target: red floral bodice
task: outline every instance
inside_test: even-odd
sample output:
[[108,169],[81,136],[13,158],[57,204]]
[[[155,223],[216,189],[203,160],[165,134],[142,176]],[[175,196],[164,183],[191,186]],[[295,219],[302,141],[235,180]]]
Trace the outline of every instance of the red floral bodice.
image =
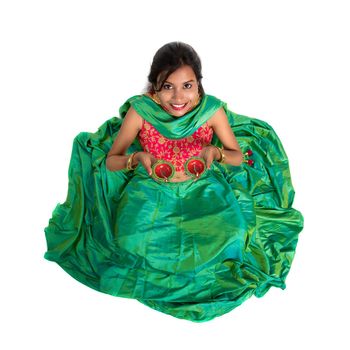
[[138,138],[145,152],[149,152],[156,158],[165,160],[171,162],[177,171],[184,171],[184,165],[188,158],[199,155],[204,145],[210,144],[213,136],[213,129],[209,126],[207,122],[200,127],[191,135],[182,139],[168,139],[158,132],[150,123],[143,119],[143,125],[138,135]]

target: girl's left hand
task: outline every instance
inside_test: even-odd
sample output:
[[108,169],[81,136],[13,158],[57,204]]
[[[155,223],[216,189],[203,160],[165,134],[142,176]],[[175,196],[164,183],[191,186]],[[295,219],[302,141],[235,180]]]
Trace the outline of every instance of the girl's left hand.
[[206,164],[208,170],[210,168],[213,161],[213,160],[217,160],[220,159],[220,153],[218,149],[212,145],[206,145],[208,146],[204,146],[201,152],[200,151],[199,157],[203,158]]

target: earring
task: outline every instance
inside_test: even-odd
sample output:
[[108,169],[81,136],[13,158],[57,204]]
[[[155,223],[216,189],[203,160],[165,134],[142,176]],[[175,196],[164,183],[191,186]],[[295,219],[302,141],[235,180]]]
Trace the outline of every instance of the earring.
[[194,109],[200,102],[201,97],[199,93],[196,101],[193,105],[192,109]]
[[151,99],[156,103],[159,105],[160,105],[160,101],[159,98],[156,93],[154,93],[150,95]]

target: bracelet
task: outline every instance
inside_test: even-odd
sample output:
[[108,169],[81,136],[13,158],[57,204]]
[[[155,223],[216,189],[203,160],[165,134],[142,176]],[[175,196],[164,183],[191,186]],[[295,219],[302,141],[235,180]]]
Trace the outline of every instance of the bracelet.
[[129,157],[127,163],[126,169],[129,171],[133,170],[136,168],[136,164],[133,168],[132,166],[132,163],[134,155],[138,152],[133,152]]
[[220,154],[220,159],[216,161],[218,161],[220,163],[224,163],[225,159],[225,154],[223,152],[223,148],[219,148],[219,147],[215,145],[210,145],[213,146],[219,150]]

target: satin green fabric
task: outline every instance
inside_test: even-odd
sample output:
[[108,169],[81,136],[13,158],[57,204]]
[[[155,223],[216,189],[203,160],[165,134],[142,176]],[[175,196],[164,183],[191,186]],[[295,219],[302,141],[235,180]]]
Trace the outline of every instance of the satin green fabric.
[[[303,226],[303,218],[300,212],[292,208],[294,195],[287,157],[282,145],[274,131],[267,123],[229,111],[225,103],[212,96],[206,95],[194,110],[179,119],[169,115],[148,97],[143,95],[130,98],[120,109],[120,118],[110,118],[94,133],[82,132],[74,139],[69,171],[69,181],[66,202],[57,205],[45,230],[48,249],[44,258],[54,261],[77,280],[96,290],[119,297],[134,298],[154,309],[175,317],[196,322],[204,322],[229,312],[253,295],[261,297],[273,286],[283,289],[294,256],[299,234]],[[231,126],[243,151],[253,149],[254,166],[250,167],[245,163],[238,167],[214,162],[198,181],[189,180],[177,183],[158,183],[149,176],[140,163],[134,171],[123,170],[111,172],[105,166],[106,156],[119,130],[126,113],[131,106],[167,138],[179,139],[191,135],[221,107],[225,109]],[[137,139],[128,149],[128,153],[142,149]],[[212,144],[221,145],[215,134]]]

